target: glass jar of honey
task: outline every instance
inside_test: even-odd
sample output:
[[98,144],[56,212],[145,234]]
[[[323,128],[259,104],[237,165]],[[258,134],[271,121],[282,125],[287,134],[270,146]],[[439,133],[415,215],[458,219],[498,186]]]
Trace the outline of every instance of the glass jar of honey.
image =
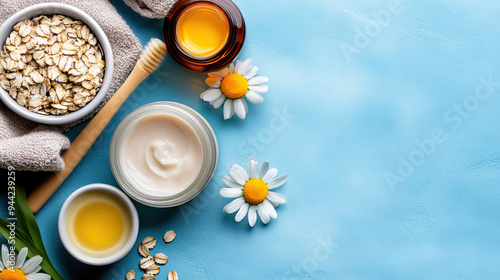
[[202,72],[208,72],[217,70],[226,67],[236,59],[242,47],[245,37],[245,23],[242,14],[235,4],[229,0],[178,0],[165,20],[163,28],[164,40],[168,48],[170,55],[181,65],[189,69]]

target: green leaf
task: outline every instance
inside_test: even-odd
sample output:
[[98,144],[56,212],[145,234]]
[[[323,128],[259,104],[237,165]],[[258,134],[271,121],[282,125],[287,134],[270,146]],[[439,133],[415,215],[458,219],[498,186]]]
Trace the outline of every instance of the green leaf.
[[[14,246],[19,252],[22,248],[27,247],[28,249],[28,258],[31,258],[37,255],[41,256],[43,259],[41,264],[40,264],[43,271],[51,276],[55,280],[63,280],[62,276],[58,273],[54,267],[50,262],[46,254],[38,250],[38,249],[30,239],[27,234],[20,229],[21,228],[16,227],[14,231],[15,235],[15,242]],[[9,241],[10,233],[10,229],[8,228],[9,222],[2,218],[0,218],[0,234]]]
[[[0,233],[5,239],[9,240],[10,234],[10,228],[8,227],[10,224],[9,222],[2,218],[0,218]],[[38,251],[33,243],[29,240],[29,236],[20,229],[21,228],[16,227],[15,230],[15,237],[23,240],[23,242],[26,242],[32,247]]]
[[17,219],[16,223],[18,224],[18,227],[31,237],[32,241],[39,251],[44,253],[48,260],[48,255],[43,244],[43,243],[39,228],[35,219],[34,215],[29,207],[26,199],[26,195],[24,189],[18,186],[15,186],[15,215]]
[[[44,253],[39,251],[36,247],[30,240],[26,233],[23,232],[20,228],[16,227],[14,231],[15,233],[15,242],[14,246],[19,252],[22,248],[27,247],[28,249],[28,258],[31,258],[37,255],[41,256],[43,259],[41,265],[42,270],[51,276],[55,280],[63,280],[62,276],[58,273],[54,267],[50,262],[47,257]],[[8,228],[9,222],[2,218],[0,218],[0,234],[9,241],[10,229]]]

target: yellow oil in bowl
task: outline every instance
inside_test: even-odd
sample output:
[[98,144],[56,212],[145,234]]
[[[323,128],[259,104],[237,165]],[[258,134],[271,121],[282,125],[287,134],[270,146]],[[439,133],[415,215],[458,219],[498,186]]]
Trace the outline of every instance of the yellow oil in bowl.
[[125,230],[125,218],[121,210],[114,203],[102,200],[104,201],[96,201],[87,203],[77,210],[74,222],[74,229],[76,241],[88,249],[96,251],[108,250],[117,244],[120,240]]
[[80,251],[85,254],[92,257],[105,257],[114,255],[124,247],[130,237],[131,231],[131,218],[129,212],[123,202],[114,195],[108,192],[102,191],[90,191],[78,196],[69,207],[66,216],[66,230],[68,237],[73,245]]

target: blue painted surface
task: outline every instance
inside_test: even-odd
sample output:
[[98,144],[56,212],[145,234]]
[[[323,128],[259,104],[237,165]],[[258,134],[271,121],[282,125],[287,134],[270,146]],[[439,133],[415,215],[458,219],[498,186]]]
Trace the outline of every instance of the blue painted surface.
[[[166,279],[168,271],[176,270],[182,279],[498,279],[500,272],[500,224],[497,217],[500,212],[500,96],[500,38],[497,24],[500,8],[499,1],[431,0],[413,1],[372,0],[342,1],[284,1],[238,0],[238,4],[246,19],[248,34],[240,59],[252,58],[260,70],[259,74],[270,77],[269,90],[262,105],[252,106],[246,120],[223,120],[222,113],[199,99],[199,93],[205,89],[204,76],[184,70],[170,58],[130,98],[71,176],[37,216],[48,252],[65,279],[77,279],[84,272],[89,279],[123,279],[128,270],[138,270],[139,255],[134,250],[118,263],[100,269],[80,264],[64,250],[57,232],[57,214],[66,197],[80,186],[98,182],[116,185],[108,161],[109,143],[114,129],[125,115],[144,104],[164,100],[180,102],[196,109],[212,124],[220,142],[220,161],[213,180],[197,199],[182,207],[170,209],[154,209],[137,204],[141,225],[138,243],[146,236],[160,238],[167,229],[174,229],[179,237],[171,244],[159,243],[153,252],[164,252],[170,258],[157,279]],[[217,194],[232,163],[244,165],[251,154],[289,176],[289,182],[278,190],[289,200],[277,209],[279,218],[264,226],[259,222],[250,230],[246,220],[235,224],[233,216],[222,212],[223,206],[231,201]],[[115,0],[114,5],[144,44],[152,37],[161,37],[162,20],[143,19],[119,1]],[[73,138],[84,126],[79,126],[67,134]],[[284,122],[279,118],[285,113],[289,115]]]

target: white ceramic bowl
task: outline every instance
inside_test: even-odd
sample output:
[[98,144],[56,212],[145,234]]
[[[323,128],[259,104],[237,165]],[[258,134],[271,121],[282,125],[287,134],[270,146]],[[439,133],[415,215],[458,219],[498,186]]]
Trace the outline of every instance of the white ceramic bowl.
[[[91,184],[80,188],[71,194],[64,203],[60,211],[58,221],[58,229],[61,241],[68,252],[75,258],[84,263],[97,266],[107,265],[115,262],[123,258],[133,247],[137,239],[139,227],[139,220],[137,210],[129,198],[122,191],[115,187],[105,184],[97,183],[95,184]],[[131,230],[130,237],[125,246],[118,252],[111,256],[100,258],[88,256],[77,249],[73,243],[71,243],[66,231],[66,215],[69,207],[76,198],[85,193],[91,191],[103,191],[115,196],[117,198],[124,203],[129,212],[131,219]]]
[[82,118],[92,112],[101,102],[105,96],[108,90],[112,80],[114,65],[112,50],[111,46],[106,35],[94,19],[84,12],[77,8],[70,5],[59,3],[46,3],[30,6],[16,13],[4,22],[0,27],[0,46],[2,49],[7,38],[16,24],[21,21],[43,15],[61,14],[81,21],[86,24],[95,35],[103,50],[106,66],[102,85],[95,98],[80,110],[63,115],[58,116],[52,115],[43,115],[29,111],[28,109],[20,105],[4,90],[0,87],[0,99],[13,111],[24,118],[41,123],[54,125],[70,123]]

